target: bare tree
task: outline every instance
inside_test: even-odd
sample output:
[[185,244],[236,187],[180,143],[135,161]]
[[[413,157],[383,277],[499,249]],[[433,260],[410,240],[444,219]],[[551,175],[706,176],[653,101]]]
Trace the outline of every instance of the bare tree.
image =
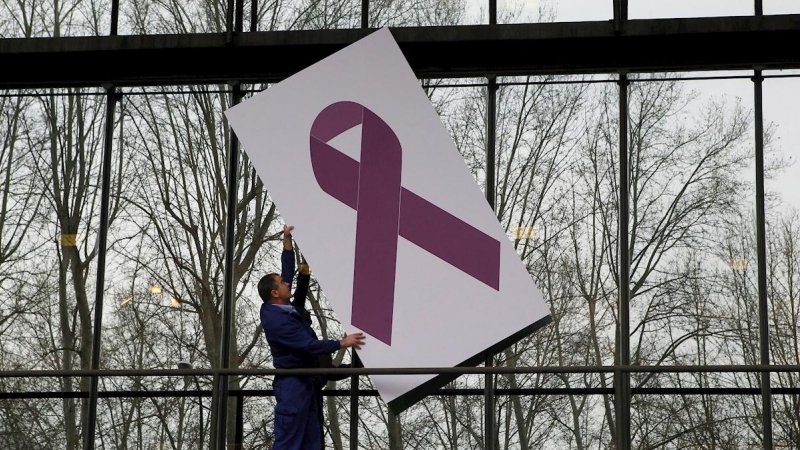
[[[75,367],[85,369],[90,368],[93,331],[92,305],[90,299],[94,286],[91,278],[92,268],[98,249],[96,229],[100,192],[98,185],[103,144],[102,128],[104,108],[103,98],[83,95],[79,90],[64,96],[56,96],[54,92],[40,98],[46,134],[38,161],[40,176],[47,182],[46,195],[52,214],[48,218],[57,231],[59,238],[56,244],[58,284],[58,319],[61,342],[59,347],[65,349],[58,368],[67,370]],[[68,431],[67,448],[75,448],[79,436],[72,434],[78,430],[74,400],[65,399],[64,415]],[[64,378],[62,390],[69,392],[73,390],[71,378]],[[112,203],[109,216],[112,223],[118,210],[118,203]],[[79,389],[88,391],[89,378],[83,378]],[[80,417],[85,418],[87,403],[82,401]],[[119,185],[121,180],[117,179],[115,185]]]
[[[719,272],[719,298],[726,301],[719,301],[718,314],[728,331],[719,345],[724,358],[747,364],[760,364],[759,333],[757,259],[755,217],[750,211],[732,219],[732,232],[716,255],[726,264]],[[773,364],[798,364],[798,332],[798,310],[796,290],[798,277],[797,268],[797,212],[792,209],[781,212],[777,209],[768,210],[767,225],[767,297],[769,304],[769,327],[770,359]],[[791,448],[798,444],[798,395],[773,395],[773,424],[775,444]],[[761,406],[759,396],[740,397],[731,408],[747,418],[746,426],[753,440],[757,445],[761,436]],[[773,387],[796,387],[799,381],[796,373],[777,373],[772,376]],[[760,388],[759,374],[743,374],[734,378],[733,382],[737,387]]]
[[[627,250],[631,263],[629,294],[631,300],[632,364],[661,364],[683,352],[682,344],[702,337],[706,331],[691,324],[681,327],[681,320],[696,313],[695,296],[678,296],[682,285],[692,274],[673,268],[684,250],[713,248],[719,236],[711,231],[722,225],[724,217],[734,211],[746,189],[738,174],[748,162],[750,123],[748,113],[740,106],[711,103],[700,109],[696,108],[698,101],[694,94],[685,92],[680,82],[655,80],[646,82],[638,80],[629,87],[629,159],[630,245]],[[606,274],[603,284],[580,283],[582,294],[590,303],[590,324],[593,320],[596,292],[604,292],[606,308],[602,310],[615,328],[608,330],[608,325],[592,326],[591,335],[597,361],[603,360],[602,348],[607,348],[606,357],[617,346],[619,329],[616,323],[615,296],[617,278],[613,272],[618,265],[617,232],[616,228],[618,131],[615,95],[608,95],[598,109],[601,113],[597,126],[587,131],[587,160],[578,189],[583,193],[583,205],[591,206],[584,215],[591,225],[588,237],[601,244],[589,254],[602,256],[580,270],[582,280],[600,280],[596,274]],[[642,428],[649,415],[641,413],[631,429],[642,448],[669,435],[668,429],[659,437],[652,428],[646,434]],[[604,408],[608,426],[614,431],[614,415],[607,397]],[[639,384],[649,383],[653,375],[634,377]]]
[[[799,216],[797,210],[792,210],[780,216],[769,236],[769,271],[770,329],[770,340],[771,360],[774,364],[795,365],[800,364],[800,299],[798,295],[800,284],[800,229],[798,225]],[[790,447],[800,447],[800,396],[794,395],[773,396],[774,416],[774,427],[777,432],[776,440],[778,444]],[[787,372],[776,374],[776,386],[795,389],[800,385],[800,376],[796,373]]]
[[0,100],[0,121],[3,131],[0,143],[0,298],[5,299],[0,304],[0,337],[10,328],[18,317],[28,311],[33,307],[31,298],[25,294],[28,277],[33,274],[32,259],[39,244],[34,236],[35,222],[43,198],[38,194],[41,185],[35,175],[29,149],[25,147],[24,132],[28,125],[20,123],[28,118],[25,112],[31,103],[30,97],[5,97]]
[[[130,131],[133,135],[128,142],[136,153],[142,171],[126,197],[126,201],[140,224],[145,224],[141,237],[146,244],[143,252],[131,256],[142,265],[153,285],[165,292],[182,307],[194,312],[203,336],[203,345],[198,356],[214,368],[219,364],[222,326],[223,273],[227,185],[225,179],[226,153],[231,150],[224,124],[218,113],[228,107],[227,98],[223,95],[201,92],[191,94],[143,96],[132,107],[137,110]],[[240,167],[239,191],[236,220],[234,284],[238,287],[237,303],[245,291],[253,293],[250,278],[254,264],[264,258],[265,244],[274,237],[270,232],[276,213],[260,181],[246,159]],[[239,338],[239,321],[233,328],[231,355],[231,367],[239,367],[256,346],[260,338],[260,330],[249,314],[244,341]],[[233,379],[231,389],[239,389],[239,379]],[[231,410],[229,414],[232,430],[235,411]]]

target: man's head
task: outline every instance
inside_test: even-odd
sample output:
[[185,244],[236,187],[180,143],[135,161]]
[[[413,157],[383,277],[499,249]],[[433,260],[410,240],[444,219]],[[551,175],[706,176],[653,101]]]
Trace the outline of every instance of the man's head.
[[289,288],[289,284],[282,279],[278,273],[271,273],[266,275],[258,282],[258,289],[259,295],[265,303],[287,304],[291,298],[291,293]]

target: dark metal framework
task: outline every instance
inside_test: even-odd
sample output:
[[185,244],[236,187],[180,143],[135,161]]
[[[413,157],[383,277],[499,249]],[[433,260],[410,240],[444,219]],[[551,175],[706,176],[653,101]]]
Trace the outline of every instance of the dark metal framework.
[[[630,20],[617,32],[611,22],[517,24],[393,28],[392,33],[412,68],[420,78],[441,78],[555,74],[680,71],[778,69],[797,67],[800,63],[800,49],[789,43],[800,42],[800,18],[796,15],[781,16]],[[205,34],[8,39],[0,40],[0,50],[5,66],[15,68],[0,72],[0,88],[21,88],[116,85],[121,86],[277,82],[370,34],[375,29],[340,29],[334,30],[235,33],[230,44],[225,35]],[[39,70],[41,60],[62,68],[57,71]]]
[[[351,449],[357,449],[358,396],[376,395],[375,391],[358,389],[359,374],[485,374],[484,390],[439,390],[435,395],[485,395],[486,450],[493,450],[495,395],[614,394],[618,428],[613,438],[616,449],[629,449],[631,395],[682,393],[760,395],[762,399],[763,448],[772,449],[772,394],[798,394],[800,389],[770,389],[770,373],[800,371],[800,366],[770,366],[767,316],[762,94],[763,70],[800,68],[800,46],[788,44],[800,41],[800,15],[764,16],[761,0],[754,0],[754,16],[680,19],[627,20],[627,0],[613,0],[613,21],[497,25],[497,0],[489,0],[489,25],[392,28],[392,32],[418,78],[486,78],[487,96],[487,199],[494,208],[494,156],[497,77],[520,75],[605,73],[618,75],[620,124],[619,233],[620,248],[628,248],[628,186],[627,99],[630,73],[643,72],[719,70],[750,70],[755,91],[756,131],[756,192],[758,263],[760,364],[750,366],[654,367],[630,366],[629,335],[629,290],[619,289],[620,338],[614,366],[523,368],[493,367],[493,355],[486,353],[485,368],[351,369],[350,391],[331,391],[330,395],[351,395]],[[97,285],[104,283],[114,111],[123,87],[198,84],[230,84],[233,104],[243,97],[242,83],[277,82],[373,32],[369,27],[369,0],[362,0],[361,29],[304,31],[256,32],[256,20],[251,20],[249,32],[243,32],[244,0],[227,0],[226,33],[173,35],[118,36],[119,0],[112,0],[110,36],[0,40],[0,59],[9,70],[0,71],[0,90],[64,87],[105,87],[107,102]],[[223,317],[220,370],[99,370],[103,289],[97,289],[91,370],[0,372],[0,377],[44,377],[91,376],[90,392],[0,392],[0,398],[89,398],[88,426],[83,449],[93,450],[98,397],[144,397],[209,396],[219,415],[212,425],[211,446],[219,450],[226,448],[226,420],[230,396],[236,398],[239,424],[244,397],[272,395],[271,391],[228,390],[229,375],[276,375],[281,370],[230,370],[230,335],[233,299],[232,238],[235,197],[228,198]],[[760,389],[702,388],[630,388],[631,372],[760,372]],[[614,388],[578,389],[495,389],[495,376],[504,373],[614,373]],[[98,377],[135,375],[151,376],[213,375],[213,391],[98,392]],[[238,142],[232,134],[228,165],[228,196],[236,196]],[[626,251],[620,251],[619,286],[628,286],[630,262]],[[62,68],[56,71],[41,70],[40,60]],[[258,0],[251,0],[251,18],[256,16]],[[240,425],[234,433],[241,443]]]

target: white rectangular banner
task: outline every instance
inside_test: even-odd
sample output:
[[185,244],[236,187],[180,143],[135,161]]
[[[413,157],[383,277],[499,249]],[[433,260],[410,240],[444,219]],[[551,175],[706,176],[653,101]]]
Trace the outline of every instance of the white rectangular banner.
[[[365,367],[440,367],[471,366],[483,361],[486,350],[500,351],[550,321],[549,309],[400,50],[388,28],[383,28],[224,112],[286,223],[294,225],[293,235],[347,333],[365,332],[367,344],[357,353]],[[384,400],[396,414],[456,377],[429,375],[382,375],[370,377]]]

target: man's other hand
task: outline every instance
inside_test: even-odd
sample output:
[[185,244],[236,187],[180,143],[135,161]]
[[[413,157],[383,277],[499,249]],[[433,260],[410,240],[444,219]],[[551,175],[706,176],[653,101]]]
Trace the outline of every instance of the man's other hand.
[[360,333],[355,333],[348,335],[342,340],[340,342],[341,348],[353,347],[356,349],[361,349],[361,346],[365,344],[365,337],[363,333],[359,332]]

